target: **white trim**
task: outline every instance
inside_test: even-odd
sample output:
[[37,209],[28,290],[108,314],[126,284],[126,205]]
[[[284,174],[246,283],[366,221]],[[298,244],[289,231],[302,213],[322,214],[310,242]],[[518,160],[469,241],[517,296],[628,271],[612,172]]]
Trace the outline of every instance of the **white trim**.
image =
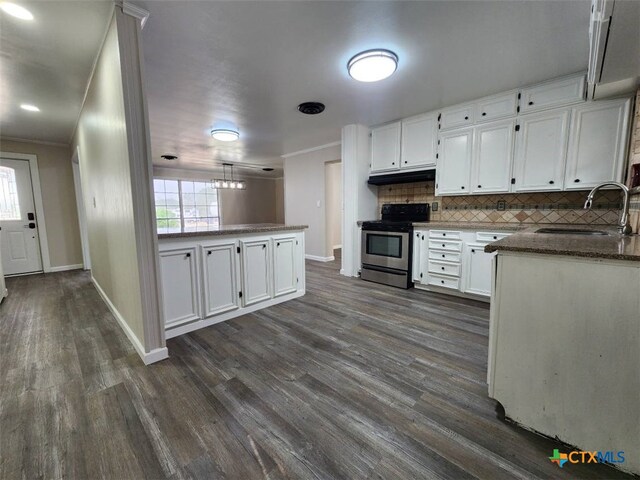
[[94,286],[107,306],[134,347],[136,351],[145,364],[146,365],[168,358],[168,350],[166,347],[153,349],[149,352],[145,352],[144,348],[135,334],[117,309],[110,300],[93,276],[91,276],[91,280]]
[[124,0],[122,4],[122,11],[126,14],[134,17],[140,20],[141,29],[143,29],[149,17],[150,13],[146,10],[134,4],[128,2]]
[[338,249],[342,249],[342,245],[341,244],[339,245],[335,245],[331,248],[333,248],[333,250]]
[[1,136],[0,141],[10,141],[22,143],[28,143],[44,145],[57,147],[61,147],[68,148],[70,144],[66,143],[56,142],[40,140],[28,139],[17,137]]
[[49,273],[61,272],[66,271],[74,270],[83,269],[83,264],[73,264],[69,265],[66,265],[51,267],[49,271]]
[[[194,169],[183,167],[173,167],[155,164],[153,164],[153,168],[154,178],[165,179],[169,179],[198,180],[195,178],[184,177],[180,175],[204,175],[204,177],[199,177],[199,180],[203,181],[207,181],[218,175],[222,175],[222,170],[218,169],[212,169],[208,170],[204,169]],[[274,180],[283,179],[285,176],[276,177],[257,174],[253,175],[244,173],[234,175],[234,179],[241,180],[249,178],[267,180]],[[265,168],[283,169],[281,167],[270,167],[265,165]],[[247,166],[243,166],[238,167],[238,164],[234,164],[234,168],[243,168]]]
[[23,160],[28,160],[30,169],[32,187],[38,230],[42,266],[42,270],[45,274],[51,271],[50,259],[48,246],[48,242],[45,219],[41,188],[37,159],[37,155],[29,154],[17,153],[0,151],[0,158]]
[[341,141],[332,142],[327,144],[322,145],[285,154],[281,155],[281,158],[288,158],[296,156],[302,154],[310,153],[316,151],[322,150],[331,147],[340,146],[342,142]]
[[325,262],[330,262],[335,260],[335,256],[331,256],[323,257],[314,255],[306,254],[305,255],[305,259],[314,261]]
[[5,287],[3,292],[0,292],[0,304],[8,295],[8,291]]

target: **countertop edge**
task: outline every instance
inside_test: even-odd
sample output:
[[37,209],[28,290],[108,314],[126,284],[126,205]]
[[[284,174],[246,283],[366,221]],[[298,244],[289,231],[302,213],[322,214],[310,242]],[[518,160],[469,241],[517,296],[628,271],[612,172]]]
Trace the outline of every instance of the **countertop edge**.
[[485,246],[484,251],[487,253],[491,253],[503,251],[507,252],[530,253],[545,255],[563,256],[596,259],[622,260],[629,261],[640,262],[640,256],[620,254],[613,254],[594,252],[585,252],[576,250],[564,249],[554,249],[546,250],[533,247],[525,247],[507,246],[495,245],[499,242],[495,242]]
[[175,233],[157,234],[158,240],[177,239],[214,236],[222,236],[257,233],[288,231],[296,231],[308,229],[308,225],[266,225],[262,226],[258,225],[253,226],[248,225],[246,226],[238,226],[234,228],[231,226],[214,231],[193,232]]

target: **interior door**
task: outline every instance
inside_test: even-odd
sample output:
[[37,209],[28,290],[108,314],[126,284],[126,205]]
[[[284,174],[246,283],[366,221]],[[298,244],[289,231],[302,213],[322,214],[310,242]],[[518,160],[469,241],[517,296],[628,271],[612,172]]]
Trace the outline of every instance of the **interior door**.
[[0,158],[0,225],[2,237],[1,252],[4,275],[10,275],[30,273],[42,271],[42,262],[38,234],[38,224],[35,214],[33,191],[29,162],[25,160],[10,159]]

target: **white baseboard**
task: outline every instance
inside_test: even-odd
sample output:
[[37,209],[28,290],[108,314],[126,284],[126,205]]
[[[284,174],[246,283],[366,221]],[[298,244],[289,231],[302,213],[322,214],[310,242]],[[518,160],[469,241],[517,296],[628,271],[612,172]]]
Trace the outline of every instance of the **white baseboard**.
[[330,262],[335,260],[334,256],[323,257],[314,255],[306,254],[305,255],[305,259],[314,261],[325,262]]
[[66,265],[51,267],[48,269],[47,273],[52,273],[66,271],[81,269],[83,269],[83,264],[75,264],[71,265]]
[[168,358],[168,350],[166,347],[155,349],[147,353],[140,341],[117,309],[92,275],[91,280],[93,284],[107,306],[118,322],[140,357],[146,365]]

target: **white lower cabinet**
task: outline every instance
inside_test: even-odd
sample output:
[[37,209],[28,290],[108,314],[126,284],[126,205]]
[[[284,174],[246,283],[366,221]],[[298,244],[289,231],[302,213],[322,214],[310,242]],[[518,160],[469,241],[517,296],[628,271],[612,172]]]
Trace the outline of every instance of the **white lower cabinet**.
[[466,293],[470,293],[478,295],[491,296],[491,267],[494,254],[484,252],[484,244],[471,243],[465,245],[465,253],[464,257],[465,267],[463,290]]
[[159,252],[162,294],[166,327],[174,326],[199,319],[200,315],[199,302],[200,295],[198,277],[198,270],[195,247],[179,248]]
[[240,307],[239,290],[237,241],[209,244],[202,246],[205,316],[215,315],[238,309]]
[[273,239],[274,261],[274,297],[285,295],[296,291],[298,280],[297,276],[296,253],[296,237],[277,237]]
[[159,240],[159,252],[166,335],[169,338],[303,295],[305,291],[304,232],[292,231],[285,234],[230,236],[218,236],[200,239],[186,238]]
[[270,264],[269,239],[259,239],[261,240],[240,241],[240,245],[242,257],[242,295],[243,306],[247,306],[270,299],[271,297],[271,271]]

